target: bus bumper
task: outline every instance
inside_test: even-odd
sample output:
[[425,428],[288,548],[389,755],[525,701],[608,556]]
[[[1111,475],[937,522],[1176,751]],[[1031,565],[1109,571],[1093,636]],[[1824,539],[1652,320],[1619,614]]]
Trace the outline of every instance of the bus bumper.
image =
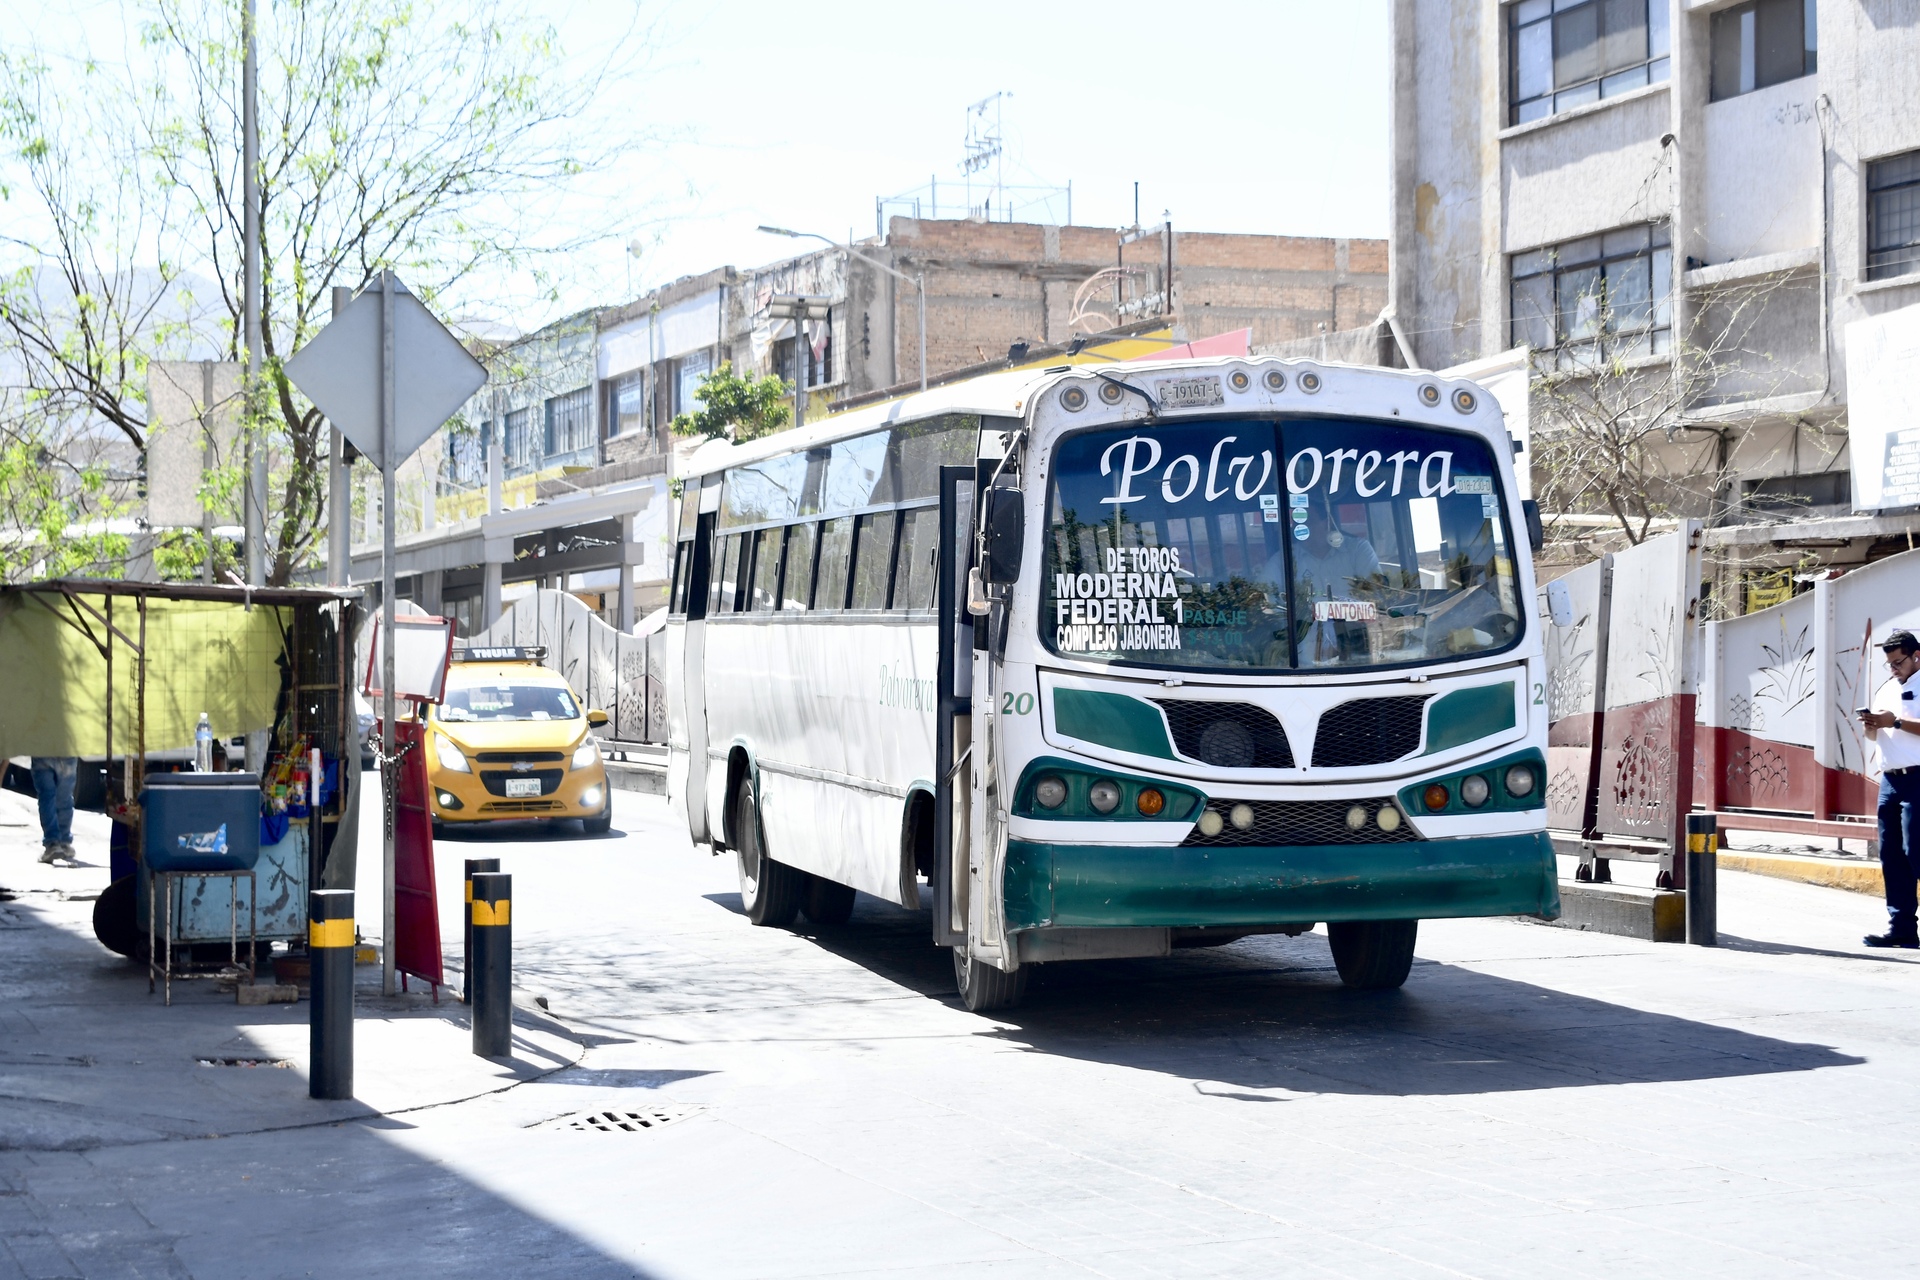
[[1020,930],[1047,927],[1183,927],[1317,923],[1331,921],[1525,915],[1557,918],[1560,913],[1556,863],[1548,835],[1539,832],[1376,845],[1167,848],[1057,844],[1018,840],[1008,842],[1005,882],[1007,929]]

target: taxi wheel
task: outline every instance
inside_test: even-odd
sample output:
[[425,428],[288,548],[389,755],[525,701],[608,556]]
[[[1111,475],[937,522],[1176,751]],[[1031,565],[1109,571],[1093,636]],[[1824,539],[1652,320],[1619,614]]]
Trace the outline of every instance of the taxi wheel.
[[602,811],[597,815],[582,819],[583,832],[589,836],[606,834],[610,830],[612,818],[611,807],[610,793],[603,804]]
[[749,921],[758,926],[785,927],[793,923],[799,909],[806,875],[766,856],[753,783],[746,780],[737,792],[734,825],[742,904]]

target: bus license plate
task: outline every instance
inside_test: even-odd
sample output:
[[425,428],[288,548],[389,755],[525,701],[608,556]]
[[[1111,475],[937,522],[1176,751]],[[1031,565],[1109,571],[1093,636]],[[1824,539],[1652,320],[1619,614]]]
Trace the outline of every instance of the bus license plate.
[[1171,409],[1220,406],[1224,403],[1224,397],[1219,377],[1204,377],[1163,381],[1158,387],[1162,407]]
[[510,778],[505,781],[505,795],[509,798],[538,798],[541,794],[541,781],[536,778]]

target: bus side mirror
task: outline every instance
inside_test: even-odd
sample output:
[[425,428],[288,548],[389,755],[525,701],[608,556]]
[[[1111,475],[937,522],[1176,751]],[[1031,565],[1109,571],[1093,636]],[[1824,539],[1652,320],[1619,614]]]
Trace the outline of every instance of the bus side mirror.
[[1541,512],[1537,500],[1525,499],[1521,505],[1531,550],[1536,554],[1543,550],[1544,544],[1544,528]]
[[1024,527],[1023,495],[1020,490],[1008,487],[995,487],[987,490],[984,514],[985,556],[982,568],[985,581],[992,584],[1010,584],[1016,581],[1020,573]]

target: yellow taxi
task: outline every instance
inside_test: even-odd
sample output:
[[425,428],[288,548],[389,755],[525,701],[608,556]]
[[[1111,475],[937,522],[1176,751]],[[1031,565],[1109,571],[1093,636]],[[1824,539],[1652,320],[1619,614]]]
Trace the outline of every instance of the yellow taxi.
[[611,805],[605,769],[592,729],[608,722],[605,711],[584,709],[562,675],[540,665],[545,650],[535,647],[457,648],[447,675],[443,702],[429,709],[425,746],[432,819],[437,823],[533,819],[580,819],[589,835],[610,829]]

